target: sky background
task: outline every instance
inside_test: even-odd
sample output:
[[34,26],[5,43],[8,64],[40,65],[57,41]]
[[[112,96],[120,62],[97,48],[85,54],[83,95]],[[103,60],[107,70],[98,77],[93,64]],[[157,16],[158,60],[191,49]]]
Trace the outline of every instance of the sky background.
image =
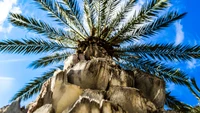
[[[35,60],[46,54],[34,55],[25,55],[27,56],[20,55],[0,53],[0,108],[5,105],[9,104],[9,101],[14,94],[19,90],[29,81],[35,77],[39,76],[49,68],[42,68],[34,70],[27,68],[30,63]],[[192,45],[200,44],[200,34],[199,30],[200,22],[200,6],[199,8],[200,0],[193,0],[192,2],[187,0],[171,0],[171,9],[176,10],[180,12],[188,12],[187,16],[181,20],[176,22],[169,27],[159,32],[159,34],[145,41],[164,43],[171,43],[180,44],[180,43]],[[33,17],[50,22],[45,12],[40,10],[36,4],[31,0],[0,0],[0,40],[9,39],[17,39],[33,37],[38,36],[35,34],[25,29],[19,28],[14,26],[9,23],[7,19],[9,12],[20,13],[24,15]],[[172,84],[168,84],[168,90],[173,92],[171,93],[180,100],[193,106],[198,104],[198,102],[194,96],[192,95],[188,89],[183,87]],[[172,66],[177,67],[186,72],[191,76],[189,77],[195,77],[197,82],[198,86],[200,86],[200,60],[191,60],[193,61],[178,63],[179,62],[171,63]],[[22,103],[23,105],[28,103],[37,97],[35,95],[33,98],[27,101]],[[146,0],[140,0],[140,3],[142,3]]]

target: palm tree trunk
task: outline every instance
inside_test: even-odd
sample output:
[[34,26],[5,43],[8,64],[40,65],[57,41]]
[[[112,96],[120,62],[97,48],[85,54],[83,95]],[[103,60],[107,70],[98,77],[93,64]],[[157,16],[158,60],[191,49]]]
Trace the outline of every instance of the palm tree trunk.
[[54,74],[54,76],[44,83],[43,87],[40,94],[35,102],[29,106],[28,113],[40,113],[41,109],[49,110],[49,113],[117,113],[143,113],[162,112],[164,104],[165,98],[165,82],[159,78],[153,76],[142,72],[138,70],[132,71],[126,71],[120,68],[112,59],[108,57],[105,50],[95,45],[91,45],[81,54],[75,54],[69,57],[65,62],[65,66],[63,70],[57,70]]
[[66,59],[63,70],[57,70],[51,78],[44,83],[39,95],[35,102],[28,105],[27,110],[28,113],[154,113],[162,113],[164,105],[165,99],[165,82],[161,79],[157,77],[150,75],[139,70],[129,71],[124,70],[119,67],[106,53],[105,49],[102,48],[95,45],[91,45],[86,48],[84,52],[74,54]]

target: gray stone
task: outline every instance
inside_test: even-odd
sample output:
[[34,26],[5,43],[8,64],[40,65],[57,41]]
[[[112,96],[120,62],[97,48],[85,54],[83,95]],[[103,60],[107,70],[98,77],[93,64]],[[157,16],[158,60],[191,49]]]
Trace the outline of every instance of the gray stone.
[[55,113],[53,109],[51,104],[46,104],[42,106],[32,113]]
[[119,105],[125,110],[129,113],[142,113],[155,112],[156,110],[156,109],[155,105],[144,97],[140,95],[142,94],[140,92],[138,89],[127,87],[121,87],[117,86],[119,87],[110,87],[109,91],[107,93],[107,99],[116,105]]
[[145,97],[152,101],[156,106],[157,108],[162,109],[163,109],[165,102],[165,84],[164,80],[161,79],[157,77],[143,72],[138,70],[135,70],[134,74],[135,78],[135,88],[139,89]]
[[25,108],[21,108],[20,106],[20,102],[18,98],[17,100],[11,103],[11,105],[6,106],[0,109],[0,113],[25,113],[26,112]]

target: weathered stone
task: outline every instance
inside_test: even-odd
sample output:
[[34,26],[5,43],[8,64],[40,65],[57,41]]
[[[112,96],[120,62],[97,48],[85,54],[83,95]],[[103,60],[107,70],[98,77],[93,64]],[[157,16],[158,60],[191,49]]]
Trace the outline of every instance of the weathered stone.
[[26,113],[26,112],[25,108],[21,108],[20,106],[20,102],[18,98],[17,100],[11,103],[11,105],[6,106],[0,109],[0,113]]
[[46,104],[42,106],[32,113],[55,113],[53,109],[52,104]]
[[[126,87],[110,87],[110,88],[107,94],[107,99],[109,100],[116,105],[120,105],[124,110],[128,111],[128,113],[143,113],[152,112],[156,111],[156,108],[154,104],[149,101],[144,97],[142,97],[138,89]],[[150,105],[152,106],[148,107],[149,105]],[[147,102],[148,104],[148,106],[147,107]],[[149,104],[150,103],[152,104]]]
[[[118,105],[116,105],[108,101],[103,101],[103,100],[100,102],[87,97],[80,97],[78,101],[77,101],[69,112],[70,113],[127,113]],[[63,112],[61,113],[69,113],[65,111]]]
[[56,82],[54,82],[55,84],[53,88],[53,97],[52,95],[53,101],[53,108],[54,108],[56,113],[62,113],[63,110],[68,109],[74,104],[81,94],[82,93],[82,89],[80,89],[80,87],[76,85],[71,84],[67,82],[67,75],[66,77],[63,71],[59,71],[54,77],[56,78],[51,81],[53,82],[53,80]]
[[101,90],[97,90],[85,89],[83,92],[83,94],[81,96],[90,98],[91,99],[101,102],[103,99],[104,101],[104,99],[106,92]]
[[[83,54],[74,54],[67,58],[65,65],[63,70],[59,70],[55,71],[53,76],[43,84],[41,91],[38,97],[35,102],[31,103],[28,107],[28,113],[93,113],[149,113],[156,112],[161,113],[164,105],[165,97],[165,85],[164,81],[159,78],[153,76],[137,70],[134,72],[130,71],[126,71],[120,68],[116,65],[114,61],[109,58],[104,58],[106,54],[105,50],[101,47],[97,47],[96,45],[88,46]],[[3,108],[7,110],[11,106],[7,106]],[[0,113],[5,113],[1,111],[2,109],[0,109]],[[19,105],[17,109],[21,109]],[[18,113],[24,113],[23,111]],[[103,52],[103,54],[100,53]]]
[[37,109],[42,106],[46,104],[52,104],[52,97],[53,91],[52,93],[51,87],[55,84],[52,84],[52,78],[51,78],[45,82],[42,87],[40,93],[35,102],[34,102],[29,105],[28,106],[28,113],[32,113]]
[[[74,54],[70,56],[64,61],[64,66],[63,70],[66,70],[72,67],[77,63],[79,62],[79,56],[76,54]],[[81,56],[81,58],[82,58],[82,57]]]
[[68,76],[69,83],[75,84],[81,87],[81,88],[88,89],[86,88],[96,89],[105,90],[107,88],[110,76],[110,68],[111,68],[108,63],[107,64],[104,58],[104,60],[100,59],[93,59],[89,61],[82,61],[78,63],[72,68],[67,72],[67,76]]
[[102,47],[100,47],[95,44],[90,44],[86,49],[84,52],[84,53],[86,60],[90,60],[94,58],[94,57],[97,58],[101,58],[99,57],[103,58],[107,58],[108,55],[107,54],[106,50]]
[[147,98],[153,102],[156,106],[158,108],[162,109],[164,107],[165,101],[165,84],[164,80],[161,79],[155,76],[151,75],[148,74],[138,70],[135,70],[134,74],[135,78],[135,87],[139,89],[144,95]]
[[111,75],[109,76],[111,76],[110,80],[111,78],[109,85],[112,86],[117,86],[130,87],[134,87],[134,81],[133,77],[128,74],[128,73],[123,70],[117,68],[113,68],[111,71]]
[[80,97],[82,98],[78,100],[76,104],[75,102],[75,104],[69,112],[70,113],[100,113],[99,105],[100,105],[97,101],[91,100],[90,99],[85,97]]
[[162,113],[181,113],[183,112],[178,112],[170,110],[169,111],[165,111]]
[[113,102],[107,101],[103,101],[101,106],[103,107],[101,109],[102,113],[127,113],[129,112],[125,111],[126,110],[121,107],[121,106],[111,103]]
[[134,81],[133,77],[129,76],[126,72],[115,67],[112,67],[116,65],[112,62],[114,61],[107,60],[104,58],[97,58],[87,61],[81,61],[78,63],[66,73],[68,77],[69,82],[77,85],[84,89],[91,88],[91,89],[95,89],[106,90],[107,87],[108,89],[108,84],[111,86],[120,86],[133,87],[134,85]]

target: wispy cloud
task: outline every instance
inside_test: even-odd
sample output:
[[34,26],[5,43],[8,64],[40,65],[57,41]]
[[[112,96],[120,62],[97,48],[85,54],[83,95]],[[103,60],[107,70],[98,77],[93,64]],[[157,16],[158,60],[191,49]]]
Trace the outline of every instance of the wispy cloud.
[[0,60],[0,63],[4,63],[15,62],[27,61],[27,59],[9,59],[7,60]]
[[184,38],[183,25],[182,26],[181,21],[178,21],[175,23],[176,33],[175,45],[177,45],[183,42]]
[[10,77],[6,77],[0,76],[0,80],[14,80],[14,78]]
[[167,85],[167,89],[165,90],[169,91],[173,91],[175,88],[175,84],[173,83],[168,83]]
[[14,7],[9,11],[13,13],[21,14],[22,12],[20,8],[21,7],[16,6]]
[[21,13],[21,12],[20,8],[16,6],[17,2],[17,0],[1,0],[0,3],[0,9],[1,7],[0,14],[0,32],[9,33],[11,31],[12,27],[12,25],[10,24],[6,27],[4,27],[4,24],[6,20],[9,13],[9,12],[20,13]]
[[197,65],[197,61],[194,59],[191,60],[193,61],[188,61],[187,64],[187,68],[192,69],[197,67],[195,66],[200,66],[198,65]]

